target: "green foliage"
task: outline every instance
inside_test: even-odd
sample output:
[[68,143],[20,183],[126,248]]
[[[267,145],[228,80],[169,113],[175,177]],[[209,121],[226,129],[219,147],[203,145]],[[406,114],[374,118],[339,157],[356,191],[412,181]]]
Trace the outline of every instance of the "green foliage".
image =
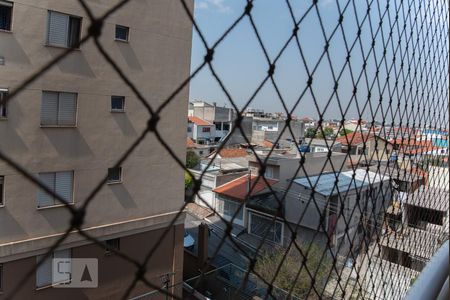
[[319,129],[317,132],[316,137],[319,138],[323,138],[332,137],[334,135],[334,131],[333,128],[329,127],[325,127],[323,130],[323,132]]
[[198,165],[199,161],[200,163],[200,158],[194,151],[188,150],[186,154],[186,167],[189,168],[193,168]]
[[[296,281],[298,271],[303,264],[304,258],[293,245],[291,249],[288,253],[274,282],[274,285],[286,291],[292,290],[294,296],[301,298],[305,298],[312,284],[311,278],[304,266],[301,269],[300,275]],[[314,284],[319,293],[324,289],[328,275],[332,267],[332,262],[326,255],[321,261],[324,250],[317,245],[313,244],[308,252],[306,263],[307,268],[312,274],[316,274]],[[264,253],[256,263],[255,270],[260,275],[269,282],[273,279],[274,274],[282,260],[286,250],[281,248]],[[308,249],[309,245],[305,245],[300,247],[304,256]]]
[[344,136],[348,134],[353,132],[352,130],[343,128],[339,133],[340,136]]
[[193,179],[188,172],[185,171],[184,176],[185,185],[185,189],[189,189],[192,188],[193,184]]
[[313,138],[317,135],[316,134],[317,129],[315,128],[310,127],[310,128],[307,129],[305,133],[305,137],[308,138]]
[[325,127],[324,129],[323,127],[323,133],[322,130],[319,128],[308,128],[305,133],[305,137],[308,138],[323,138],[332,137],[334,134],[334,132],[333,128],[329,127]]

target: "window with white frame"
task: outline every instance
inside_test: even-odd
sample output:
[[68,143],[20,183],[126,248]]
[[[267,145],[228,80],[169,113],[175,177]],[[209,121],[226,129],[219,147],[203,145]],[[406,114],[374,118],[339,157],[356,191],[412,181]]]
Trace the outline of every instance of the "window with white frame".
[[274,177],[274,167],[270,166],[266,166],[265,170],[264,177],[268,179],[273,179]]
[[3,206],[4,204],[4,176],[1,176],[0,174],[0,206]]
[[8,94],[8,89],[6,89],[0,88],[0,119],[5,118],[7,118],[7,104],[2,102],[6,99],[6,98]]
[[13,2],[8,1],[0,0],[0,30],[9,31],[11,31],[12,23]]
[[[73,171],[65,171],[63,172],[57,172],[39,173],[39,179],[52,191],[61,197],[67,203],[73,203]],[[62,203],[56,198],[42,189],[40,189],[38,193],[37,200],[37,207],[39,208],[57,205]]]
[[64,268],[67,272],[66,271],[67,277],[59,277],[62,275],[58,273],[58,279],[61,278],[61,282],[66,282],[70,281],[71,265],[70,267],[71,249],[67,249],[63,250],[54,251],[48,258],[44,259],[44,255],[37,256],[36,263],[41,263],[36,270],[36,285],[38,288],[53,285],[59,282],[53,282],[52,274],[53,268],[53,259],[68,259],[65,261]]
[[[223,215],[223,217],[230,219],[235,215],[236,211],[238,211],[240,205],[241,204],[236,202],[219,198],[218,201],[218,212]],[[243,221],[243,209],[241,208],[237,214],[235,218],[235,220],[239,221]]]
[[125,42],[129,40],[129,27],[124,26],[120,25],[116,25],[115,30],[115,39],[119,41],[125,41]]
[[62,92],[42,91],[41,114],[41,126],[76,126],[77,99],[77,94],[75,93]]
[[120,167],[114,167],[112,168],[108,168],[107,183],[111,184],[112,183],[120,183],[122,180],[122,168]]
[[123,96],[111,96],[111,111],[114,112],[124,112],[125,110],[125,97]]
[[47,45],[70,48],[76,48],[79,46],[81,29],[81,18],[79,17],[61,13],[53,11],[49,11],[48,14],[47,41]]
[[277,243],[282,243],[282,239],[283,223],[279,221],[275,220],[273,223],[273,219],[268,217],[253,213],[249,213],[249,218],[250,216],[249,223],[250,221],[249,232],[261,238],[266,237],[267,240]]

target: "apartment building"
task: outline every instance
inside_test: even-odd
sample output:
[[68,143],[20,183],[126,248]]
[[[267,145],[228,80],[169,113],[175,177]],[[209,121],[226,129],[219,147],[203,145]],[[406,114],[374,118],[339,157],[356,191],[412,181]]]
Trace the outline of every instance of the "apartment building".
[[[97,50],[92,39],[78,47],[80,39],[87,34],[90,26],[89,18],[78,0],[8,1],[0,0],[0,94],[2,98],[43,66],[69,48],[77,48],[27,86],[5,105],[0,106],[0,151],[6,154],[63,198],[68,203],[62,203],[37,187],[4,162],[0,162],[0,299],[8,295],[24,275],[42,260],[42,255],[67,231],[71,218],[66,205],[78,208],[104,177],[108,175],[108,180],[89,204],[82,230],[107,243],[106,249],[89,242],[75,232],[71,233],[50,257],[64,258],[94,258],[98,260],[98,288],[55,288],[52,279],[51,260],[45,260],[20,288],[17,299],[116,299],[122,296],[134,277],[137,268],[110,252],[112,247],[142,262],[149,250],[158,243],[157,248],[147,265],[146,278],[161,288],[167,280],[171,283],[182,282],[184,216],[171,225],[183,202],[183,172],[151,133],[118,168],[113,165],[147,127],[148,114],[144,106]],[[129,1],[106,19],[103,25],[100,42],[109,54],[140,91],[152,107],[157,107],[189,75],[192,27],[181,4],[174,0]],[[186,114],[188,88],[180,92],[166,110],[161,112],[158,130],[178,157],[185,157],[186,119],[179,117]],[[100,0],[86,0],[94,15],[99,17],[120,1]],[[130,296],[137,296],[153,291],[139,282]],[[189,9],[193,10],[193,1],[187,1]],[[158,239],[167,231],[160,243]],[[170,292],[181,293],[177,288]]]

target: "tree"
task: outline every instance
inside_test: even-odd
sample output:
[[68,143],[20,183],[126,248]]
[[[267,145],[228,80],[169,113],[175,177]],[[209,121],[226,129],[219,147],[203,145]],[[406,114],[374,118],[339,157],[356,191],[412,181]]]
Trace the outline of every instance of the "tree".
[[189,168],[193,168],[197,166],[200,161],[200,157],[193,151],[192,150],[188,150],[186,154],[186,167]]
[[[319,293],[325,288],[326,282],[332,266],[331,260],[325,254],[322,260],[322,255],[325,251],[315,244],[312,244],[308,252],[309,245],[302,245],[300,248],[305,256],[307,252],[306,267],[303,266],[304,258],[293,244],[287,255],[274,282],[274,286],[287,291],[292,290],[292,294],[302,299],[306,297],[312,283],[312,281],[308,271],[314,275],[314,286]],[[266,281],[271,282],[275,273],[285,254],[286,249],[278,248],[264,253],[256,263],[255,268],[256,273],[262,276]],[[297,274],[301,267],[300,275],[297,278]],[[310,292],[314,295],[314,289]]]
[[312,127],[311,127],[307,129],[305,135],[306,138],[314,138],[316,135],[317,129]]
[[316,136],[318,138],[323,138],[332,137],[334,135],[334,131],[333,128],[329,127],[325,127],[323,130],[323,134],[321,130],[318,130]]
[[340,136],[344,136],[348,134],[353,132],[352,130],[343,128],[339,133]]
[[192,188],[193,184],[193,180],[190,174],[186,171],[185,171],[184,175],[185,185],[185,189],[189,189]]

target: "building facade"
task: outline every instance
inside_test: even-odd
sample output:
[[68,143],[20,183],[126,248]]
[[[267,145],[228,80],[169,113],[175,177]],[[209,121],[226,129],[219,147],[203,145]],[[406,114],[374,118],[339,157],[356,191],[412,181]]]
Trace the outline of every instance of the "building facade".
[[[70,225],[71,217],[66,205],[79,208],[101,180],[108,175],[108,180],[89,204],[83,225],[83,231],[141,262],[163,233],[166,233],[147,266],[146,278],[158,286],[162,286],[161,276],[168,276],[171,283],[182,282],[183,230],[183,218],[171,223],[182,206],[184,193],[183,172],[152,134],[148,134],[144,140],[119,167],[112,167],[145,129],[149,115],[145,107],[98,51],[92,39],[78,46],[80,39],[86,35],[90,26],[89,17],[79,2],[74,0],[60,1],[54,0],[42,1],[22,0],[18,1],[0,1],[1,14],[0,47],[0,93],[4,96],[15,89],[32,74],[69,48],[76,48],[3,106],[0,121],[0,151],[18,163],[65,200],[65,205],[41,190],[4,162],[0,161],[0,268],[1,274],[0,299],[11,292],[21,277],[37,265],[49,248],[60,238]],[[152,107],[158,107],[189,74],[192,27],[181,4],[174,0],[130,1],[105,20],[99,40],[108,53],[134,84]],[[51,257],[98,259],[98,289],[70,289],[52,288],[51,264],[47,259],[28,279],[15,296],[19,299],[81,299],[120,298],[134,277],[137,269],[108,250],[93,244],[75,232],[68,235]],[[161,112],[157,128],[178,157],[185,157],[186,119],[178,117],[186,114],[188,92],[187,87],[176,96],[169,108]],[[87,1],[94,16],[101,16],[119,1]],[[130,295],[137,296],[152,290],[139,283]],[[193,1],[188,1],[188,8],[193,10]]]

